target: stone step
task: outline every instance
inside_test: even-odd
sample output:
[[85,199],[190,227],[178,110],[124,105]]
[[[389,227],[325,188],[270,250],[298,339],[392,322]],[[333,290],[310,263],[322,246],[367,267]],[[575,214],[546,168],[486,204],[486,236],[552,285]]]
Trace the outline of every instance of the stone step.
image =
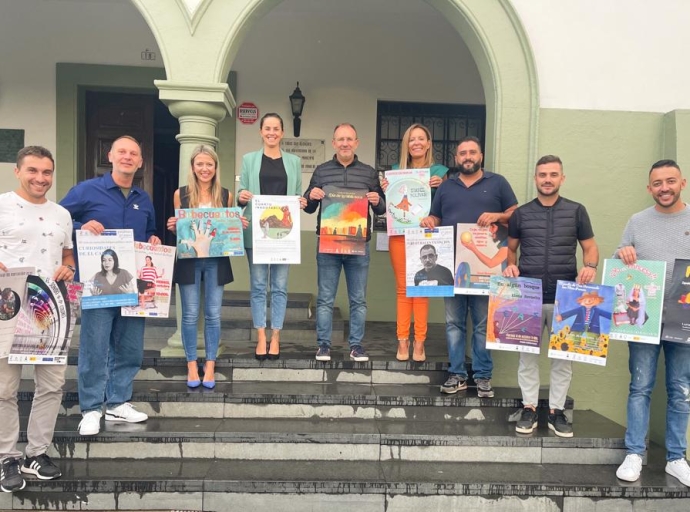
[[[322,418],[326,419],[412,417],[419,415],[411,409],[421,407],[442,409],[444,413],[436,418],[467,418],[470,422],[480,415],[472,410],[477,409],[485,416],[498,415],[493,421],[500,421],[521,407],[520,392],[514,388],[496,388],[494,398],[478,398],[474,387],[453,395],[441,394],[437,386],[414,384],[401,385],[377,384],[278,382],[218,382],[214,390],[202,388],[189,389],[183,381],[135,381],[132,399],[138,408],[153,417],[214,418]],[[77,382],[69,379],[64,386],[62,414],[79,416]],[[33,382],[23,380],[18,395],[20,411],[27,414],[33,397]],[[539,404],[542,409],[548,407],[548,393],[545,388],[541,393]],[[566,403],[566,414],[572,419],[574,403],[570,398]],[[489,412],[491,408],[500,409],[500,412]]]
[[64,474],[59,480],[41,481],[27,476],[27,489],[16,493],[0,493],[0,509],[109,510],[266,511],[296,512],[327,510],[331,512],[407,512],[453,510],[479,511],[484,510],[548,512],[617,512],[644,511],[685,512],[690,509],[690,489],[664,473],[663,456],[644,469],[638,482],[628,483],[615,479],[615,465],[591,465],[586,468],[564,464],[455,463],[442,461],[432,462],[412,462],[393,460],[366,463],[345,461],[248,461],[221,459],[103,460],[96,459],[59,461]]
[[81,437],[77,432],[79,417],[62,417],[58,419],[50,455],[61,458],[110,458],[154,459],[172,457],[212,458],[240,460],[350,460],[372,461],[382,460],[531,463],[568,464],[619,464],[625,457],[624,428],[591,411],[578,411],[577,436],[566,439],[558,437],[543,424],[532,436],[516,435],[513,424],[506,422],[450,422],[366,419],[334,420],[292,419],[152,418],[140,424],[104,422],[103,430],[98,436]]

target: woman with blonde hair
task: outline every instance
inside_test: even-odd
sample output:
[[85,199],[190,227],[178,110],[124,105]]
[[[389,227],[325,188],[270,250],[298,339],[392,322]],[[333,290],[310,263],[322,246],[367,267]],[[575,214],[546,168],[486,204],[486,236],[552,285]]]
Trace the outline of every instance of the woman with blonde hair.
[[[406,260],[404,235],[389,236],[389,252],[396,280],[397,304],[397,330],[398,348],[396,358],[401,361],[409,361],[410,353],[410,323],[414,314],[414,340],[412,357],[414,361],[421,362],[426,359],[424,344],[426,340],[429,298],[423,297],[406,297]],[[415,123],[406,130],[401,141],[400,162],[392,168],[399,169],[430,168],[430,179],[429,184],[432,190],[432,198],[437,188],[445,178],[448,171],[447,167],[434,163],[430,131],[423,124]],[[385,178],[381,183],[384,191],[388,188],[388,182]]]
[[[220,340],[220,315],[224,285],[234,281],[229,257],[206,257],[202,258],[178,259],[175,266],[174,280],[179,286],[182,314],[181,331],[183,344],[187,361],[187,385],[191,388],[195,388],[202,384],[209,389],[215,388],[215,363]],[[231,193],[221,186],[217,153],[210,146],[200,145],[193,150],[187,186],[182,187],[175,191],[173,200],[175,209],[200,208],[223,208],[232,205]],[[203,369],[203,383],[200,379],[197,358],[197,326],[199,314],[201,286],[203,281],[204,287],[204,342],[206,359]],[[176,233],[177,217],[170,217],[167,223],[168,229]]]
[[[245,215],[251,223],[251,202],[254,195],[300,196],[300,208],[306,207],[306,199],[302,197],[301,176],[301,161],[299,157],[282,151],[280,145],[284,133],[282,117],[275,113],[267,113],[260,119],[260,133],[263,145],[262,149],[244,155],[237,198],[238,206],[245,208]],[[245,230],[244,242],[250,269],[250,303],[254,327],[257,331],[256,359],[261,360],[267,359],[275,360],[279,358],[280,350],[280,332],[283,327],[287,304],[287,291],[289,264],[255,264],[253,260],[252,232],[250,227]],[[271,336],[269,344],[266,335],[266,323],[267,291],[270,282],[271,301]],[[268,224],[262,224],[263,235],[268,237],[269,229]]]

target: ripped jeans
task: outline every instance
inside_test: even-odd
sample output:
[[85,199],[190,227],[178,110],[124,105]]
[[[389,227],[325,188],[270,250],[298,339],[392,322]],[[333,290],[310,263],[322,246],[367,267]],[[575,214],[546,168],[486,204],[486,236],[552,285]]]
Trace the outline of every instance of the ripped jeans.
[[665,358],[665,365],[667,398],[665,443],[667,452],[666,459],[669,461],[684,458],[687,445],[687,432],[690,413],[690,344],[686,344],[661,340],[659,345],[629,342],[629,367],[631,378],[627,408],[627,428],[625,438],[627,453],[643,456],[645,451],[645,440],[649,427],[651,395],[655,384],[658,358],[663,347]]

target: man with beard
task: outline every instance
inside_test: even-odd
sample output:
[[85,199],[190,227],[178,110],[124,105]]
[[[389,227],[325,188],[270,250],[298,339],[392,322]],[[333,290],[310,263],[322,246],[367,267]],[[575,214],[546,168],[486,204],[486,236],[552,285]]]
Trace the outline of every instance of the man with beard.
[[[629,368],[631,376],[627,406],[627,428],[625,438],[627,456],[615,474],[621,480],[633,482],[639,479],[642,467],[642,461],[646,448],[645,440],[649,427],[651,395],[656,379],[658,357],[663,348],[665,357],[667,402],[665,442],[667,454],[665,471],[685,485],[690,487],[690,468],[686,459],[688,421],[690,414],[690,345],[661,339],[659,344],[629,342]],[[626,225],[616,256],[629,266],[639,260],[666,261],[666,294],[670,289],[670,282],[676,258],[687,258],[690,253],[690,237],[687,230],[690,225],[690,208],[681,199],[681,191],[685,188],[686,182],[677,163],[672,160],[661,160],[651,166],[647,188],[656,204],[632,216]]]
[[[507,224],[517,205],[517,199],[506,179],[499,175],[482,169],[483,156],[479,139],[470,135],[459,142],[455,159],[458,167],[448,172],[451,177],[440,185],[434,198],[429,216],[421,220],[420,227],[433,228],[440,226],[455,226],[459,223],[475,223],[483,227],[496,223]],[[488,311],[488,296],[457,295],[445,298],[446,334],[450,362],[448,379],[441,387],[441,392],[451,394],[467,388],[467,372],[465,364],[466,326],[468,310],[471,316],[473,329],[472,344],[472,364],[478,397],[494,397],[494,392],[491,383],[493,364],[490,354],[486,348],[486,323]]]
[[[557,280],[576,281],[582,285],[594,281],[599,255],[589,217],[584,206],[559,195],[559,190],[565,179],[560,158],[549,154],[539,159],[536,165],[534,179],[538,194],[534,200],[518,208],[510,218],[509,229],[507,266],[503,275],[509,277],[527,277],[541,279],[543,300],[542,313],[542,329],[546,325],[548,335],[551,331]],[[531,434],[538,423],[537,404],[540,384],[539,373],[539,354],[521,352],[518,370],[518,381],[522,394],[523,408],[516,426],[516,433]],[[572,376],[572,361],[551,358],[548,427],[559,437],[573,437],[573,430],[563,412],[566,398]],[[578,241],[583,251],[583,264],[578,273],[576,252]],[[517,248],[521,248],[518,266]]]
[[452,286],[454,283],[453,275],[449,269],[441,265],[437,264],[438,255],[434,246],[426,243],[420,250],[420,258],[423,268],[416,273],[414,277],[415,286],[423,285],[426,286],[437,286],[448,285]]

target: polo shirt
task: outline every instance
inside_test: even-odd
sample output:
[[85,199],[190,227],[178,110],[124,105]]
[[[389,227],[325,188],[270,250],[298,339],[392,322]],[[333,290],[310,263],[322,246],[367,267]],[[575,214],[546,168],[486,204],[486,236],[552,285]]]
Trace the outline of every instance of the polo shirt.
[[107,173],[102,176],[84,181],[72,187],[65,197],[60,201],[60,205],[67,209],[72,217],[74,230],[81,229],[82,225],[91,220],[95,220],[101,223],[105,229],[133,229],[135,241],[145,242],[156,232],[154,207],[148,195],[143,189],[133,186],[126,198],[112,178],[111,173]]
[[503,176],[484,170],[482,178],[473,184],[469,188],[457,177],[447,179],[439,187],[432,203],[430,214],[441,219],[441,226],[455,226],[459,223],[476,223],[479,217],[486,212],[500,213],[517,204],[517,199],[509,183]]

